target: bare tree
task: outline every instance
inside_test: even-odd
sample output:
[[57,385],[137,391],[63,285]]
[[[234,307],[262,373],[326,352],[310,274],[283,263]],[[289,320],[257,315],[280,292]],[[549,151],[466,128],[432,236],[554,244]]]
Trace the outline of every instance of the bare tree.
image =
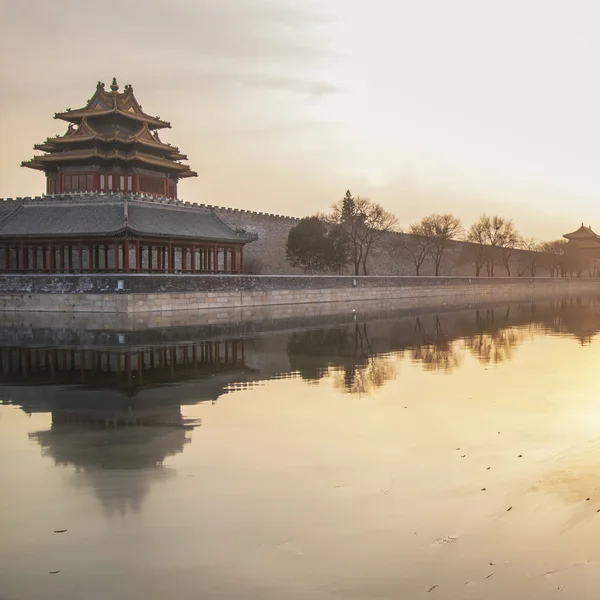
[[471,245],[465,247],[466,259],[475,269],[475,273],[476,277],[479,277],[484,266],[489,263],[488,259],[489,249],[486,244],[487,240],[484,229],[479,221],[471,226],[467,234],[467,240]]
[[355,275],[359,275],[362,266],[363,275],[367,275],[367,260],[371,251],[379,245],[382,239],[387,233],[395,231],[397,224],[397,220],[395,216],[387,211],[380,205],[367,198],[358,197],[354,198],[348,190],[345,197],[332,207],[331,222],[344,228],[348,238],[349,261],[354,267]]
[[410,258],[415,268],[415,275],[419,277],[421,268],[424,262],[431,253],[433,244],[433,239],[429,235],[422,222],[414,224],[409,227],[408,235],[405,234],[401,236],[398,242],[400,247]]
[[488,276],[493,277],[498,256],[500,257],[507,271],[508,276],[511,276],[510,264],[510,260],[514,252],[515,247],[519,245],[520,241],[520,237],[512,220],[506,219],[496,216],[490,217],[484,214],[478,221],[471,226],[468,234],[467,239],[482,246],[486,245],[490,247],[485,254],[487,255],[485,260]]
[[522,265],[528,270],[531,277],[535,277],[539,266],[542,261],[543,254],[542,253],[542,249],[543,245],[533,238],[526,239],[522,239],[521,246],[522,251],[520,255]]
[[567,243],[565,240],[554,240],[556,241],[545,242],[541,244],[541,264],[544,269],[548,271],[551,277],[560,277],[563,273],[563,267],[565,251],[565,247]]
[[451,241],[460,237],[464,234],[464,230],[461,220],[450,214],[433,214],[422,219],[421,224],[426,237],[430,238],[430,254],[435,266],[435,276],[439,276],[441,263],[444,253]]

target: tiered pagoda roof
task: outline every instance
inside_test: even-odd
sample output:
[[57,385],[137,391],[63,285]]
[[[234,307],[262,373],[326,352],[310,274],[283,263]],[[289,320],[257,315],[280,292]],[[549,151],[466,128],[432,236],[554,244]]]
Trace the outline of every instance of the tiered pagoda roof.
[[34,148],[45,153],[23,162],[22,166],[49,172],[59,167],[85,163],[118,165],[128,167],[135,165],[144,166],[166,173],[177,179],[198,176],[189,166],[179,162],[188,158],[176,147],[161,141],[158,133],[159,129],[170,128],[170,123],[145,113],[134,95],[133,87],[128,84],[121,93],[114,78],[108,92],[103,82],[98,82],[95,93],[85,106],[74,110],[69,109],[55,114],[55,118],[69,123],[67,131],[62,135],[46,139],[43,143],[36,144]]
[[582,223],[580,228],[571,233],[565,234],[562,236],[581,249],[588,249],[593,250],[600,249],[600,237],[589,227],[587,227]]

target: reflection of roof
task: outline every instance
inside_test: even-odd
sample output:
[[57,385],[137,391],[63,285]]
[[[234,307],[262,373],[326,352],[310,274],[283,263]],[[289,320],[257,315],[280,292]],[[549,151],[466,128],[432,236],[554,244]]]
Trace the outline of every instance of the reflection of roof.
[[198,239],[211,241],[245,243],[254,239],[237,233],[220,220],[210,208],[180,201],[170,201],[137,194],[114,194],[89,193],[85,194],[71,194],[35,199],[22,199],[0,202],[0,238],[13,237],[57,237],[115,235],[126,233],[143,236]]

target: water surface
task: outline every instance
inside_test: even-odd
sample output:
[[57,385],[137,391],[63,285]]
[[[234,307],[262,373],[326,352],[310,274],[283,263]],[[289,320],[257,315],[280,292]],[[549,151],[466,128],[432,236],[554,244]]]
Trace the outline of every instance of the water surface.
[[600,399],[597,393],[600,381],[600,298],[583,298],[543,302],[401,311],[388,306],[352,313],[225,321],[209,327],[200,319],[174,324],[167,321],[141,326],[52,322],[41,317],[0,323],[0,452],[0,596],[1,600],[74,599],[420,599],[596,599],[600,576]]

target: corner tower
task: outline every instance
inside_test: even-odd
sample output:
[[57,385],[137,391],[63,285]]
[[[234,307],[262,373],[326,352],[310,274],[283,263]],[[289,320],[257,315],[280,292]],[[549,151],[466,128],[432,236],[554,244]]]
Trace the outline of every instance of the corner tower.
[[22,166],[42,171],[47,175],[46,193],[53,194],[88,191],[147,193],[176,199],[178,181],[183,178],[198,176],[188,165],[181,163],[188,158],[179,152],[179,148],[161,142],[158,130],[171,127],[170,123],[144,113],[133,92],[133,87],[127,84],[121,93],[114,77],[109,92],[105,88],[105,83],[98,82],[95,93],[83,108],[56,113],[55,118],[69,123],[66,132],[33,147],[44,153],[22,162]]

